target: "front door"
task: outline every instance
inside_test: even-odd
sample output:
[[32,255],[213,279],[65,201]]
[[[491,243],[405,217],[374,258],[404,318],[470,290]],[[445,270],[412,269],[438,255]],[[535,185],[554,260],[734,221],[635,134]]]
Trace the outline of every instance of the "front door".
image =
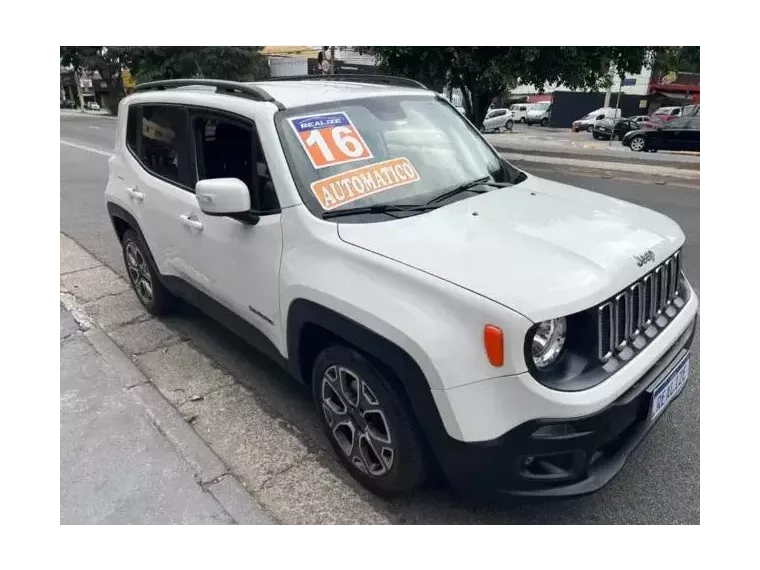
[[254,225],[225,216],[210,216],[201,212],[197,204],[185,214],[195,215],[200,224],[189,250],[188,261],[192,266],[198,287],[257,328],[281,349],[279,313],[279,271],[282,248],[281,214],[262,149],[254,125],[251,121],[223,114],[200,111],[191,111],[193,151],[198,179],[221,178],[238,178],[247,185],[251,193],[251,209],[259,214],[259,221]]

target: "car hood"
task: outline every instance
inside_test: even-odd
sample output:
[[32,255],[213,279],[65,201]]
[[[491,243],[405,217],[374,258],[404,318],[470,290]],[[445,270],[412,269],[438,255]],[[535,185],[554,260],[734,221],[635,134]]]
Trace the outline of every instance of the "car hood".
[[[683,244],[685,235],[674,221],[654,211],[582,189],[530,176],[515,187],[497,189],[447,205],[426,213],[384,223],[338,224],[338,234],[343,241],[407,265],[467,289],[517,311],[535,322],[583,310],[615,294],[649,271]],[[640,267],[635,257],[652,250],[655,261]]]
[[645,134],[645,135],[653,131],[653,130],[657,130],[657,128],[653,128],[649,129],[640,128],[638,129],[632,130],[627,132],[624,136],[624,140],[629,140],[638,134]]

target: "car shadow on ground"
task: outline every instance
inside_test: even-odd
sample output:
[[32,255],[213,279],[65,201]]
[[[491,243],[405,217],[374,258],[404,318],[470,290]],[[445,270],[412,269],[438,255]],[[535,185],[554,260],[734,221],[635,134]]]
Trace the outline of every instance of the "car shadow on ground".
[[458,495],[440,475],[434,473],[426,485],[411,496],[388,501],[372,495],[355,482],[334,456],[332,449],[322,430],[319,416],[313,405],[309,391],[293,379],[274,362],[221,325],[190,305],[182,302],[173,313],[161,319],[164,324],[173,329],[208,356],[221,368],[250,390],[263,410],[272,416],[280,419],[297,434],[309,451],[317,460],[394,522],[404,524],[545,524],[609,522],[608,518],[596,503],[604,490],[590,497],[561,500],[531,500],[515,502],[478,500]]

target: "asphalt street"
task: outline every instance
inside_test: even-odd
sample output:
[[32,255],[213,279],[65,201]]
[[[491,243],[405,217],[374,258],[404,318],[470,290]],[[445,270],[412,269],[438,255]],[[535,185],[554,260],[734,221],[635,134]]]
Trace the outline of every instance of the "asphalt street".
[[[620,474],[604,489],[594,495],[570,500],[533,502],[517,505],[473,505],[459,499],[443,486],[433,485],[408,499],[389,502],[378,500],[374,505],[395,522],[430,524],[564,524],[568,523],[635,524],[698,524],[700,520],[700,442],[699,337],[699,332],[693,346],[692,375],[683,394],[677,399],[634,453]],[[116,122],[107,118],[61,116],[61,154],[60,229],[118,273],[125,276],[120,248],[106,215],[103,194],[107,178],[107,153],[113,147]],[[237,379],[247,385],[267,407],[268,412],[292,424],[307,446],[327,449],[328,445],[323,436],[308,396],[272,364],[222,327],[190,307],[186,307],[163,322],[186,338]],[[698,292],[700,284],[699,259],[700,221],[698,181],[654,180],[650,177],[628,176],[560,167],[526,165],[524,169],[538,176],[582,187],[636,203],[664,213],[677,221],[687,235],[684,257],[685,272]],[[327,466],[343,480],[351,481],[336,461]]]

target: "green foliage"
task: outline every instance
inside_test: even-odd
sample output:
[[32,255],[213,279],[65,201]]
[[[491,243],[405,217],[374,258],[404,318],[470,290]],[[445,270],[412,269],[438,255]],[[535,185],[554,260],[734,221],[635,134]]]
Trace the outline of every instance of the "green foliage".
[[468,117],[477,125],[481,124],[492,99],[520,83],[533,85],[541,91],[547,82],[561,84],[574,88],[597,89],[608,85],[610,65],[614,65],[617,73],[639,73],[643,65],[650,65],[653,57],[660,48],[644,47],[585,46],[575,47],[425,47],[373,47],[357,47],[361,52],[373,54],[384,71],[417,79],[437,90],[445,85],[460,89],[464,93],[463,104]]
[[656,66],[658,70],[665,71],[699,73],[700,65],[700,46],[672,46],[664,48],[658,53],[656,61]]
[[134,47],[131,56],[131,70],[139,83],[152,80],[182,78],[207,78],[246,81],[266,78],[268,74],[268,66],[266,58],[261,54],[261,47],[249,46],[218,47],[184,46],[182,47]]

